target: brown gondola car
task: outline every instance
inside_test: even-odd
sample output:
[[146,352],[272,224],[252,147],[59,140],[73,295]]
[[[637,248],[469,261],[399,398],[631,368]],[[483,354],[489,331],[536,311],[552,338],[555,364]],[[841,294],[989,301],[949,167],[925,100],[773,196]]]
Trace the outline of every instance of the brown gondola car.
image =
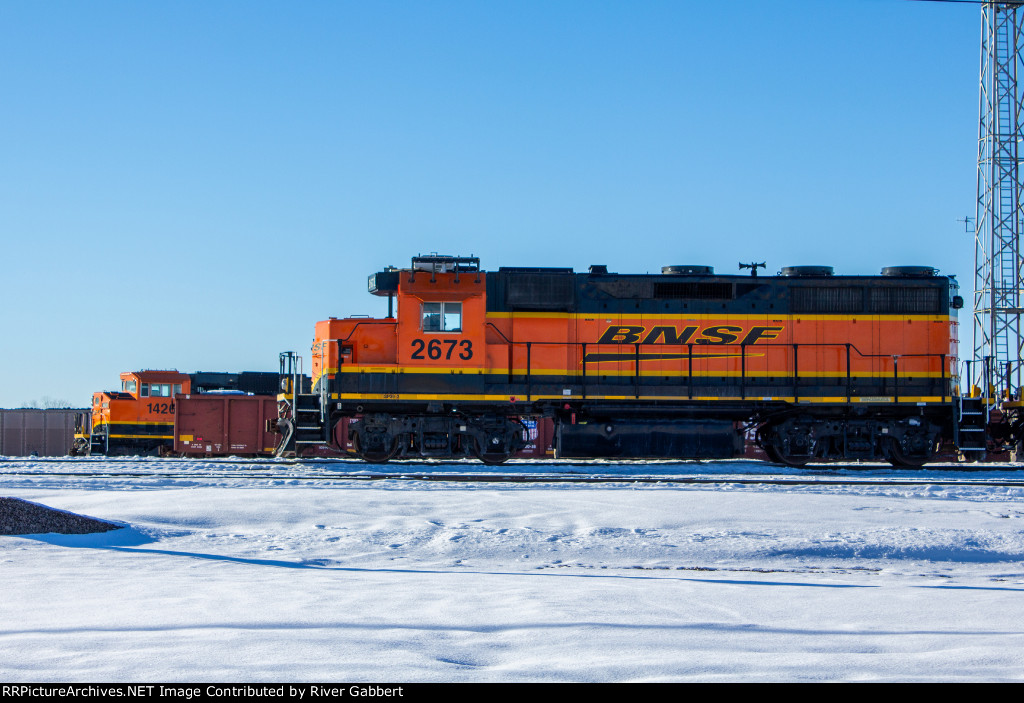
[[954,380],[957,358],[957,310],[962,304],[955,279],[927,267],[890,267],[877,276],[836,276],[830,267],[789,267],[774,276],[722,276],[703,266],[664,267],[662,275],[621,275],[595,265],[587,274],[552,268],[505,268],[483,272],[476,257],[416,256],[408,269],[388,269],[369,276],[369,291],[398,304],[388,318],[333,318],[317,323],[312,351],[313,393],[283,403],[281,452],[301,450],[302,444],[328,441],[374,462],[396,457],[475,456],[487,462],[502,462],[524,447],[522,418],[548,418],[553,424],[555,453],[560,457],[732,457],[744,454],[743,432],[756,429],[757,442],[772,459],[799,466],[811,460],[886,460],[897,465],[919,465],[931,459],[938,443],[964,429],[953,422]]
[[227,393],[179,394],[176,399],[173,452],[183,456],[270,456],[275,452],[278,435],[269,428],[277,416],[276,395],[250,395],[240,392]]
[[[178,398],[185,396],[200,398],[203,393],[220,390],[239,391],[276,399],[278,374],[259,372],[228,373],[212,372],[183,373],[173,370],[146,370],[121,373],[121,390],[94,392],[91,410],[79,416],[71,455],[164,455],[173,453],[176,434],[176,414]],[[230,406],[210,399],[226,410]],[[261,438],[262,450],[270,447]],[[189,431],[194,435],[196,430],[193,424]],[[203,452],[230,454],[229,449],[222,452]],[[210,427],[211,436],[217,431]]]

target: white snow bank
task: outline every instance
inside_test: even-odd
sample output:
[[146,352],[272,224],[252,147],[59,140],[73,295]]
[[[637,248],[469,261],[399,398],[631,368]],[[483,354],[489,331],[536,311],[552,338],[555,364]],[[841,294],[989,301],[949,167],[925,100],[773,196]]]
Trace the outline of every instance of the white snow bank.
[[103,535],[0,537],[0,569],[6,589],[0,604],[0,679],[7,681],[296,681],[1019,680],[1024,673],[1024,507],[1018,489],[905,487],[715,488],[678,486],[475,486],[392,481],[315,487],[263,485],[116,490],[90,478],[87,489],[69,487],[69,479],[1,477],[0,493],[132,525]]

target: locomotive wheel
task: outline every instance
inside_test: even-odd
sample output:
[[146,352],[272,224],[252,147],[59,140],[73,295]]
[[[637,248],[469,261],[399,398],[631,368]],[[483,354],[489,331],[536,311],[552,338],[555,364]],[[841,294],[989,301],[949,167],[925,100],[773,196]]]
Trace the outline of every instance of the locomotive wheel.
[[474,456],[483,463],[489,465],[499,465],[504,463],[513,456],[514,451],[498,452],[482,452],[478,445],[474,449]]
[[387,463],[391,459],[398,454],[400,445],[397,437],[393,438],[390,447],[383,450],[377,449],[375,450],[363,451],[360,446],[359,433],[353,434],[353,452],[360,458],[370,463],[379,464]]
[[517,421],[511,421],[506,419],[503,425],[491,425],[474,439],[471,443],[470,450],[473,455],[482,462],[489,465],[496,465],[501,464],[512,458],[524,442],[520,441],[525,428]]
[[932,454],[930,451],[927,456],[909,456],[904,453],[899,441],[893,438],[889,445],[889,450],[886,459],[890,464],[896,467],[907,468],[920,468],[932,458]]
[[476,451],[475,456],[483,463],[489,465],[499,465],[505,463],[515,452],[511,452],[504,454],[491,453],[487,454]]
[[504,463],[514,455],[515,451],[503,445],[498,451],[484,451],[479,441],[474,443],[473,450],[474,456],[483,463],[489,465],[499,465]]
[[766,453],[774,462],[783,464],[791,467],[800,468],[804,466],[810,461],[810,457],[804,456],[791,456],[783,454],[780,450],[774,447],[766,448]]
[[763,448],[770,461],[774,463],[778,463],[793,467],[799,468],[804,466],[810,461],[810,457],[802,456],[795,457],[787,455],[772,442],[764,442]]

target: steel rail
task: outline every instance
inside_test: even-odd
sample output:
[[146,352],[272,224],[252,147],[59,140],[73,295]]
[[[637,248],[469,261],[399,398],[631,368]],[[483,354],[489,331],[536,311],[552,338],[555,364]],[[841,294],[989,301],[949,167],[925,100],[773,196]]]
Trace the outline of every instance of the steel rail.
[[319,474],[258,473],[254,472],[234,473],[119,472],[113,471],[79,472],[0,471],[0,478],[17,476],[107,479],[125,478],[189,480],[278,480],[336,482],[361,482],[386,480],[469,483],[508,483],[649,484],[718,485],[722,484],[800,486],[951,486],[988,487],[1024,487],[1024,480],[994,480],[907,478],[767,478],[729,476],[719,477],[641,476],[516,474],[428,473],[399,472],[395,473]]
[[[373,466],[363,460],[355,458],[253,459],[168,457],[158,458],[110,458],[58,457],[34,458],[10,457],[0,459],[0,474],[5,464],[55,464],[72,463],[87,466],[91,464],[173,465],[197,462],[210,465],[244,465],[255,471],[264,466]],[[1024,463],[993,463],[933,464],[918,468],[893,466],[886,463],[810,463],[803,467],[792,467],[760,460],[733,460],[759,463],[748,467],[750,471],[760,467],[790,470],[808,474],[812,473],[848,471],[864,472],[875,471],[908,472],[919,474],[938,472],[971,472],[1000,471],[1015,472],[1024,471]],[[668,459],[654,462],[628,459],[617,463],[627,466],[640,467],[646,465],[664,466],[675,465],[690,467],[714,467],[731,461],[674,460]],[[510,467],[536,467],[547,466],[560,468],[577,467],[592,470],[596,464],[583,460],[527,460],[521,463],[509,463]],[[423,466],[436,467],[478,465],[474,460],[435,460],[397,459],[388,463],[397,467],[408,466]]]

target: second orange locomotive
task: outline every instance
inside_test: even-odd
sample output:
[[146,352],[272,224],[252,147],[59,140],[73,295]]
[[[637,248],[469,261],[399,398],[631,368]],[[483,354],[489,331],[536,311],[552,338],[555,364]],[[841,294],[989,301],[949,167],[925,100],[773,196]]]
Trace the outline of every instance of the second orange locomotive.
[[556,424],[556,452],[560,457],[728,457],[742,454],[744,430],[756,427],[759,442],[773,459],[798,465],[813,459],[884,459],[899,465],[918,465],[931,458],[938,443],[953,433],[951,405],[957,357],[957,283],[927,267],[891,267],[878,276],[835,276],[829,267],[790,267],[776,276],[722,276],[702,266],[665,267],[661,275],[621,275],[595,265],[587,274],[552,268],[504,268],[484,273],[475,257],[416,256],[408,269],[388,269],[369,276],[369,291],[398,304],[386,319],[334,318],[317,323],[312,357],[313,395],[296,397],[281,424],[285,448],[326,439],[342,450],[349,440],[362,458],[475,456],[487,462],[504,461],[522,445],[522,416],[547,416]]

